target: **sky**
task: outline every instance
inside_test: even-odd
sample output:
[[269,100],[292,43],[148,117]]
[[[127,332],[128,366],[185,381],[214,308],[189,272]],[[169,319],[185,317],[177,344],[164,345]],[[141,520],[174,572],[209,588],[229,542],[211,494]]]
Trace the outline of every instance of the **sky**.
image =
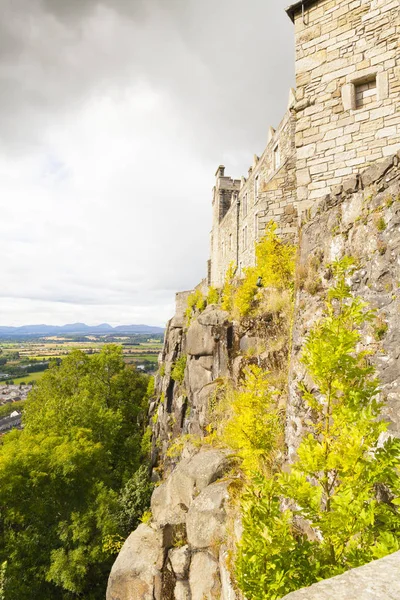
[[211,193],[218,164],[226,165],[226,173],[236,178],[246,174],[254,153],[261,154],[267,142],[268,128],[277,126],[286,110],[290,87],[294,86],[294,50],[293,25],[284,10],[289,0],[0,0],[0,325],[87,323],[163,325],[173,315],[175,291],[190,289],[205,277],[211,224]]

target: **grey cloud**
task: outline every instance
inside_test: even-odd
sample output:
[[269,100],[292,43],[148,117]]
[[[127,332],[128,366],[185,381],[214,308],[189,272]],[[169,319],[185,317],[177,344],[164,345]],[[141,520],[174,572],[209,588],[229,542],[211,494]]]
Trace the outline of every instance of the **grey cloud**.
[[[237,177],[245,173],[254,153],[264,150],[269,125],[277,125],[285,110],[289,88],[293,81],[293,26],[283,11],[286,0],[14,0],[0,0],[0,252],[7,257],[2,269],[1,320],[15,312],[20,320],[25,306],[39,319],[52,303],[74,305],[78,320],[90,320],[90,315],[99,315],[100,320],[125,321],[136,307],[158,323],[157,311],[164,317],[176,290],[191,288],[205,275],[211,217],[211,189],[216,165],[225,161],[229,173]],[[70,317],[58,307],[53,315]]]
[[[220,0],[216,2],[212,0],[110,0],[98,3],[94,0],[56,1],[20,0],[16,5],[10,2],[5,5],[1,39],[8,39],[8,47],[3,43],[3,63],[0,69],[1,99],[0,135],[26,139],[31,134],[37,139],[41,129],[46,126],[52,111],[59,116],[67,104],[79,102],[88,95],[121,88],[132,82],[149,81],[153,85],[171,94],[192,123],[194,142],[207,153],[213,147],[229,149],[247,144],[259,146],[264,142],[269,123],[277,124],[282,115],[291,81],[293,46],[289,37],[292,26],[283,10],[283,2],[277,2],[275,9],[263,0]],[[200,122],[205,123],[207,136],[195,125]]]

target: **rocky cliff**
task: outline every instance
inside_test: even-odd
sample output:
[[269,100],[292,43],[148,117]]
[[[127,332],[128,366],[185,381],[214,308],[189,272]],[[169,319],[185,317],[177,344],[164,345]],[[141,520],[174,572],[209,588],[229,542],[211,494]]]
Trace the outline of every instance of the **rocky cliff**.
[[[147,524],[142,524],[126,541],[112,569],[106,600],[190,600],[213,599],[234,600],[240,598],[230,574],[231,560],[236,540],[240,537],[240,518],[230,497],[237,474],[237,461],[228,449],[216,448],[202,442],[215,418],[214,406],[219,400],[218,391],[221,380],[239,384],[245,365],[255,364],[275,375],[278,387],[283,380],[287,391],[285,432],[287,461],[291,461],[304,434],[309,417],[299,390],[299,384],[308,377],[299,359],[303,342],[313,324],[321,314],[325,295],[332,278],[330,262],[344,255],[354,256],[358,266],[350,281],[352,291],[376,309],[373,336],[366,331],[362,341],[366,349],[372,349],[381,384],[381,394],[392,435],[400,435],[400,181],[399,154],[371,167],[359,176],[352,177],[317,204],[304,216],[300,227],[294,315],[293,319],[283,308],[273,314],[267,310],[258,318],[233,321],[219,306],[211,305],[193,317],[188,327],[184,313],[186,296],[178,296],[177,311],[167,327],[159,373],[156,379],[156,395],[150,406],[149,418],[152,425],[154,478],[159,480],[152,497],[152,520]],[[394,574],[398,567],[399,555],[393,556],[290,595],[288,599],[312,598],[387,599],[400,597],[400,583]]]

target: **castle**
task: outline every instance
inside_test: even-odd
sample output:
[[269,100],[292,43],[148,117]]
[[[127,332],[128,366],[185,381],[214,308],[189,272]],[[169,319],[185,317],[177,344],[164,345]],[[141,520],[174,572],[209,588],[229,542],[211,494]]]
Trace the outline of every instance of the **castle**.
[[210,259],[208,263],[207,285],[221,286],[230,262],[237,264],[239,276],[243,268],[254,264],[256,242],[264,233],[266,223],[274,219],[282,236],[295,236],[299,217],[314,201],[340,189],[341,183],[375,161],[394,154],[400,147],[400,0],[302,0],[291,5],[286,11],[295,25],[296,47],[296,91],[290,90],[288,109],[276,131],[270,127],[267,146],[261,157],[255,156],[246,178],[236,179],[226,176],[224,166],[218,166],[213,194],[213,216]]

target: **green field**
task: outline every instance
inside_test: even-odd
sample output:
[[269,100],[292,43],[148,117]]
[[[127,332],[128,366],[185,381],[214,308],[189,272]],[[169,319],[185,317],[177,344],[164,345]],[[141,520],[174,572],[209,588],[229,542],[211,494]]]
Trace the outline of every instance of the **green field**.
[[[45,364],[42,372],[34,369],[32,373],[24,373],[24,369],[42,361],[47,363],[53,359],[61,360],[74,350],[79,350],[88,354],[97,354],[105,344],[113,343],[121,346],[125,362],[131,365],[141,365],[145,371],[151,374],[157,370],[158,357],[163,345],[163,335],[159,335],[158,339],[142,334],[135,334],[108,338],[104,335],[98,336],[93,335],[74,338],[73,336],[58,336],[22,339],[17,341],[0,340],[0,358],[7,361],[1,363],[0,372],[9,374],[7,381],[11,380],[16,384],[39,381],[46,369]],[[4,381],[0,381],[0,385],[7,383]]]
[[[33,381],[37,381],[41,379],[46,371],[41,371],[43,372],[30,373],[26,374],[26,376],[21,377],[11,378],[13,382],[17,385],[23,383],[29,383]],[[0,385],[6,385],[6,381],[0,381]]]

